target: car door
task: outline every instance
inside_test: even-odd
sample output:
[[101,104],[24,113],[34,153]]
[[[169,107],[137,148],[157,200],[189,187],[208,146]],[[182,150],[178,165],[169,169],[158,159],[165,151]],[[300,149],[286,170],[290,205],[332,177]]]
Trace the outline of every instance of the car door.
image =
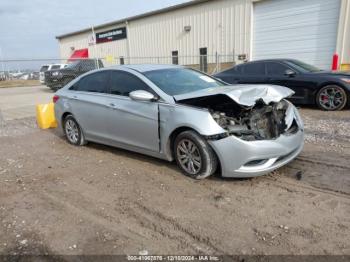
[[249,63],[241,65],[241,73],[237,79],[237,83],[244,84],[259,84],[266,83],[267,78],[266,80],[265,64],[262,62],[249,62]]
[[[267,79],[268,83],[287,87],[293,90],[296,93],[289,99],[294,102],[303,101],[307,97],[310,83],[298,72],[294,69],[280,62],[266,62]],[[286,72],[289,71],[289,74]],[[294,74],[291,73],[294,72]]]
[[239,81],[241,77],[242,71],[242,67],[241,65],[237,65],[237,66],[221,72],[215,75],[215,77],[227,83],[234,84],[239,83]]
[[109,73],[108,71],[99,71],[85,76],[70,88],[69,97],[69,105],[71,108],[72,113],[82,128],[87,139],[96,140],[100,140],[106,137],[106,114],[108,113],[108,109],[106,106],[106,102],[108,89]]
[[158,111],[158,103],[149,101],[138,101],[132,100],[129,96],[130,92],[138,90],[145,90],[155,94],[151,88],[137,76],[129,72],[118,70],[112,70],[110,74],[110,82],[109,86],[110,92],[107,103],[110,109],[107,115],[107,125],[108,135],[111,140],[115,142],[136,148],[157,152],[159,151]]

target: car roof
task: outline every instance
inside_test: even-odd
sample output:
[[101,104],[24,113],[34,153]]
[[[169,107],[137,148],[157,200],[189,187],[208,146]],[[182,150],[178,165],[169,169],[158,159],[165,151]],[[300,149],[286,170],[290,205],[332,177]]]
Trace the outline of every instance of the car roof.
[[296,59],[292,59],[288,58],[290,59],[284,58],[277,58],[275,59],[265,59],[255,60],[240,64],[238,65],[250,64],[248,63],[263,62],[292,62],[297,61]]
[[185,68],[182,66],[177,65],[157,64],[136,64],[132,65],[124,65],[114,66],[111,68],[118,69],[126,68],[131,69],[142,73],[145,72],[157,70],[168,69]]

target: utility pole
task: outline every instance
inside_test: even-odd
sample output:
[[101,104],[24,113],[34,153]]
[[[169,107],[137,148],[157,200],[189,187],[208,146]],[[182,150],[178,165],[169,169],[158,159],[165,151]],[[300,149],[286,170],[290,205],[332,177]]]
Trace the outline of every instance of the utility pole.
[[95,33],[94,28],[95,27],[91,26],[93,38],[94,40],[93,46],[94,45],[95,61],[97,69],[99,69],[99,63],[96,50],[96,37]]

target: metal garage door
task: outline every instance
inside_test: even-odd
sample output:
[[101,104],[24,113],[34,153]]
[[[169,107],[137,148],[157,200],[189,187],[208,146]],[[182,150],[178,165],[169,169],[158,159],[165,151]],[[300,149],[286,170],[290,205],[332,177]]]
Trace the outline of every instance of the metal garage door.
[[258,59],[277,58],[292,58],[299,59],[317,66],[324,69],[330,69],[332,58],[336,48],[336,43],[338,23],[340,10],[340,0],[263,0],[254,4],[252,56],[254,60]]

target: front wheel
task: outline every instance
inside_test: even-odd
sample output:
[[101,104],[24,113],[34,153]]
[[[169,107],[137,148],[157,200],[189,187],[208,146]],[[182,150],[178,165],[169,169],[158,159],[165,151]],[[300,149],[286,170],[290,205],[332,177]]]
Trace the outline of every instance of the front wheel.
[[318,93],[317,92],[316,102],[319,108],[323,110],[332,111],[342,110],[345,107],[347,103],[347,95],[345,91],[342,87],[335,85],[329,85],[320,89]]
[[210,146],[200,135],[193,131],[184,131],[177,136],[174,143],[174,154],[177,164],[184,174],[192,178],[199,179],[203,179],[210,176],[216,171],[218,163],[218,159],[213,150]]

